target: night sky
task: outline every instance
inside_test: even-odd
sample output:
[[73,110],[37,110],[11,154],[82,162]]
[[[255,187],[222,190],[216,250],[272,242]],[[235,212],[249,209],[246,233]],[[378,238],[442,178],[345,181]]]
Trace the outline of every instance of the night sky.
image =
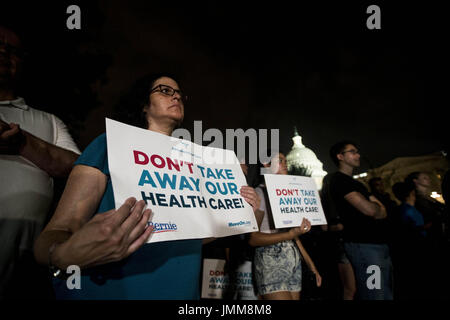
[[[29,53],[23,78],[21,94],[34,107],[54,113],[66,122],[81,149],[104,130],[104,117],[110,115],[113,107],[136,79],[150,72],[168,71],[179,75],[182,87],[189,96],[183,127],[192,130],[194,120],[203,120],[203,131],[209,128],[280,129],[280,146],[288,152],[292,145],[293,126],[297,127],[305,145],[313,150],[323,163],[327,172],[335,169],[327,154],[330,146],[339,140],[350,139],[358,143],[363,156],[361,171],[381,165],[397,157],[421,155],[447,149],[446,119],[444,112],[448,107],[448,99],[442,100],[441,95],[447,92],[443,63],[448,57],[443,48],[448,40],[443,9],[436,5],[401,4],[395,7],[381,3],[381,30],[368,30],[366,26],[366,9],[372,2],[356,4],[340,4],[314,1],[314,6],[289,1],[265,2],[168,2],[164,4],[154,1],[66,1],[33,3],[15,0],[14,4],[1,3],[0,23],[15,29],[22,37]],[[66,7],[77,3],[81,9],[82,30],[66,29]]]

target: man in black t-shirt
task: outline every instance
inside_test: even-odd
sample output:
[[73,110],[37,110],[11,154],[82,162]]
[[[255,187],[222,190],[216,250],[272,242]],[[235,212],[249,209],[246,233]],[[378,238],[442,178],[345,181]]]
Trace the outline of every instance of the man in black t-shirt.
[[360,154],[355,144],[349,141],[345,141],[335,144],[330,150],[330,156],[340,170],[330,176],[330,195],[336,209],[342,221],[344,246],[346,254],[352,265],[355,273],[356,287],[356,297],[365,300],[392,300],[392,265],[387,244],[386,234],[381,219],[385,219],[387,215],[384,205],[370,193],[364,185],[352,178],[353,170],[360,166]]

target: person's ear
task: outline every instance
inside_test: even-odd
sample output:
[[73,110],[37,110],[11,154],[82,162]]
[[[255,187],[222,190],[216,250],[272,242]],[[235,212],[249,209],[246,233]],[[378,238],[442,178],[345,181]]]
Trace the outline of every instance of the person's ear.
[[337,159],[341,161],[344,160],[344,156],[340,153],[338,154],[337,155]]

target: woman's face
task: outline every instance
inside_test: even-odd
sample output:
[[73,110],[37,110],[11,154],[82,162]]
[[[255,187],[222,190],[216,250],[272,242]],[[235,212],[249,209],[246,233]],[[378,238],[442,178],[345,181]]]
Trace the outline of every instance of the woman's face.
[[151,89],[149,100],[149,106],[145,109],[149,125],[154,122],[159,123],[169,122],[174,124],[174,126],[182,122],[184,115],[184,106],[182,97],[180,94],[180,89],[176,81],[168,77],[161,77],[155,81]]
[[288,174],[287,169],[287,164],[286,157],[281,153],[277,154],[279,155],[274,156],[271,160],[270,166],[270,170],[272,174],[279,174],[286,175]]

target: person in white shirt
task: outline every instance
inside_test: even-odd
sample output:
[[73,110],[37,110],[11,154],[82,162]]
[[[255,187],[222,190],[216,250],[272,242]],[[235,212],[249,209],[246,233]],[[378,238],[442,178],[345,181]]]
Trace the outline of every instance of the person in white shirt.
[[80,152],[62,121],[54,115],[29,107],[22,98],[16,96],[18,78],[22,62],[22,48],[20,40],[16,34],[10,30],[0,26],[0,204],[0,299],[17,297],[17,295],[24,297],[35,288],[25,288],[33,284],[26,280],[34,277],[33,244],[43,228],[53,199],[53,177],[67,177]]

